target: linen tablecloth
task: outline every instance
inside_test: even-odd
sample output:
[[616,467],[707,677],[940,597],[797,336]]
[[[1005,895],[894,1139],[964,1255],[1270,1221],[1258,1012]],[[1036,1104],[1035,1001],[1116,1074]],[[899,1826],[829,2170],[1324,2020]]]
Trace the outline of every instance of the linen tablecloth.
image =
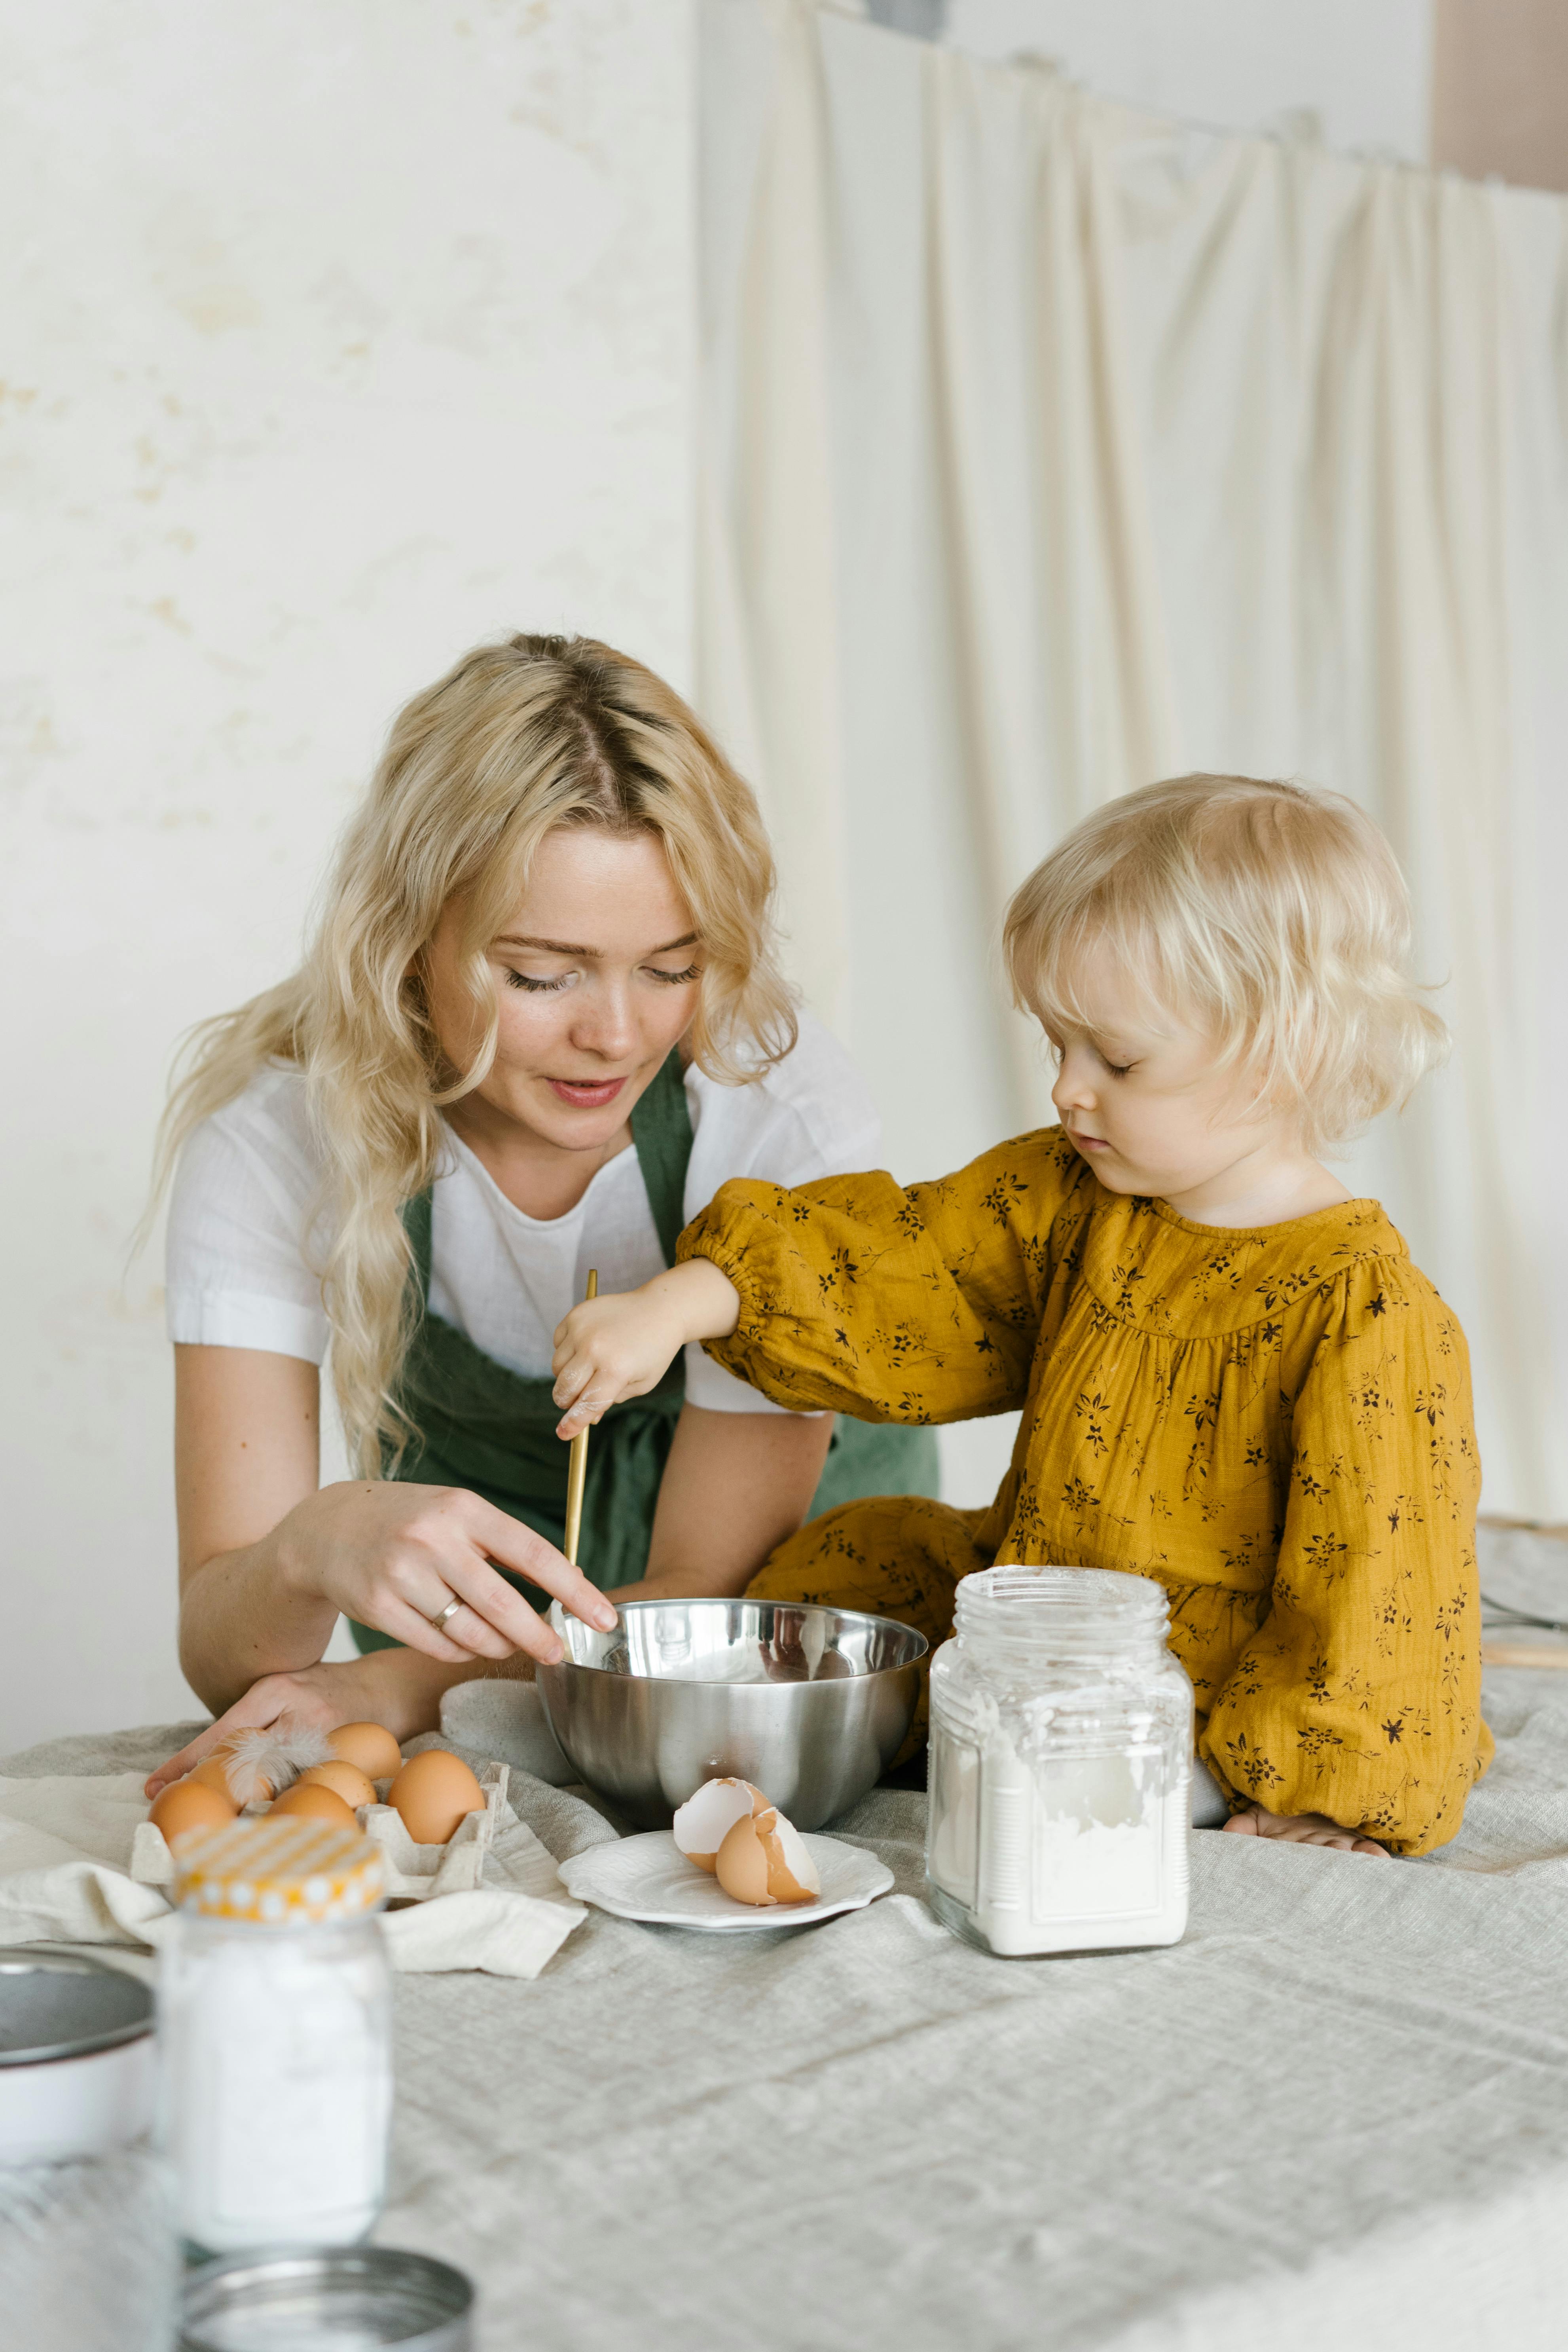
[[[816,1927],[720,1938],[591,1916],[531,1984],[468,1974],[399,1979],[395,2192],[378,2237],[455,2260],[477,2279],[484,2352],[1560,2352],[1568,2333],[1568,1674],[1490,1673],[1486,1703],[1500,1750],[1456,1844],[1422,1862],[1396,1862],[1196,1833],[1189,1936],[1168,1952],[1004,1963],[968,1949],[940,1928],[921,1901],[924,1797],[878,1790],[835,1828],[886,1859],[898,1885],[873,1906]],[[5,1771],[98,1771],[151,1765],[189,1726],[37,1748]],[[580,1796],[518,1777],[512,1801],[558,1859],[614,1830]]]

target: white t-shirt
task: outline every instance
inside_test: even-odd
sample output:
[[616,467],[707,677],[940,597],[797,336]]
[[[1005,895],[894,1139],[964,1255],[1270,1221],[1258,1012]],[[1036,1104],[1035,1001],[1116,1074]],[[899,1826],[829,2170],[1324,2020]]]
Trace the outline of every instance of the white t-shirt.
[[[166,1244],[167,1327],[173,1341],[260,1349],[322,1363],[330,1337],[317,1276],[324,1237],[307,1234],[321,1180],[321,1160],[307,1121],[302,1076],[280,1064],[261,1071],[241,1095],[197,1128],[183,1150],[174,1186]],[[509,1202],[472,1151],[449,1129],[432,1198],[430,1308],[495,1360],[526,1378],[549,1374],[555,1327],[584,1293],[588,1268],[597,1267],[602,1291],[627,1290],[657,1276],[665,1263],[634,1146],[600,1168],[577,1206],[557,1220],[534,1220]],[[730,1178],[754,1177],[788,1186],[879,1165],[881,1130],[867,1086],[847,1053],[820,1024],[803,1013],[795,1050],[752,1084],[724,1087],[691,1066],[684,1078],[693,1136],[683,1202],[688,1223]],[[685,1351],[688,1401],[711,1410],[755,1412],[779,1410],[691,1346]]]

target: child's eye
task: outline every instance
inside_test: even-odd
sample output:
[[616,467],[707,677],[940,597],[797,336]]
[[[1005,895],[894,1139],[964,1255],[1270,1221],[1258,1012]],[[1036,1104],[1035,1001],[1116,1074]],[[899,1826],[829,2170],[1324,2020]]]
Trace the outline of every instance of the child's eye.
[[672,985],[689,983],[700,976],[700,965],[694,961],[690,966],[680,971],[672,972],[654,967],[646,967],[650,977],[658,982]]
[[1110,1075],[1119,1078],[1129,1075],[1132,1065],[1118,1066],[1108,1062],[1106,1066]]
[[569,972],[548,979],[531,977],[508,967],[506,973],[506,985],[531,992],[558,992],[568,985],[574,975]]

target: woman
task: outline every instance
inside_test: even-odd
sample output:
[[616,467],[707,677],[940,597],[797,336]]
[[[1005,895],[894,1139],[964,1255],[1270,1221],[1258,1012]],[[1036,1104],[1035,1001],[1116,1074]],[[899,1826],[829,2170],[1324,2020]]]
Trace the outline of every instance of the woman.
[[[579,1573],[561,1555],[567,1458],[551,1397],[553,1333],[595,1267],[606,1290],[628,1290],[673,1262],[678,1232],[731,1176],[793,1183],[876,1162],[878,1127],[863,1081],[826,1032],[794,1010],[772,958],[772,860],[752,797],[679,698],[639,664],[593,641],[526,636],[477,649],[400,714],[367,800],[348,831],[312,946],[296,976],[204,1029],[169,1108],[163,1165],[178,1160],[168,1235],[169,1329],[175,1345],[182,1666],[220,1722],[153,1777],[160,1786],[239,1725],[377,1719],[403,1739],[437,1725],[443,1691],[476,1673],[530,1672],[562,1646],[525,1597],[554,1596],[591,1623],[615,1621],[597,1587],[629,1594],[739,1593],[775,1545],[808,1516],[852,1495],[933,1485],[931,1437],[777,1410],[693,1349],[654,1390],[609,1416],[591,1449]],[[327,1360],[356,1479],[318,1488],[319,1367]],[[360,1659],[321,1663],[340,1613],[353,1623]]]

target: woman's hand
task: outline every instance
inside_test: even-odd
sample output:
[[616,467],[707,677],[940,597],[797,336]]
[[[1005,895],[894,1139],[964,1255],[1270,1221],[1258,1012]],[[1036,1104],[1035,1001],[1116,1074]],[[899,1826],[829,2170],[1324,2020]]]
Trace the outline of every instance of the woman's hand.
[[[607,1632],[616,1622],[614,1606],[546,1539],[468,1490],[392,1482],[345,1482],[326,1487],[294,1507],[268,1538],[287,1584],[443,1664],[470,1664],[478,1658],[503,1660],[521,1651],[545,1664],[563,1655],[562,1642],[490,1562],[496,1560],[546,1590],[580,1619]],[[459,1606],[437,1631],[435,1622],[455,1601]]]
[[329,1732],[342,1723],[370,1721],[383,1725],[400,1743],[438,1727],[442,1694],[466,1675],[400,1648],[378,1650],[354,1660],[322,1664],[264,1676],[215,1722],[151,1774],[145,1787],[149,1799],[195,1768],[234,1731],[284,1725]]
[[1271,1814],[1260,1805],[1252,1804],[1231,1817],[1224,1825],[1226,1831],[1388,1857],[1386,1847],[1320,1814],[1282,1817]]
[[683,1345],[694,1340],[726,1336],[734,1329],[740,1308],[739,1292],[715,1265],[700,1257],[679,1265],[631,1293],[607,1295],[575,1307],[556,1329],[553,1360],[555,1403],[568,1408],[556,1429],[559,1437],[571,1439],[623,1398],[644,1394],[654,1388]]
[[[386,1699],[367,1690],[360,1671],[372,1659],[320,1664],[295,1672],[268,1675],[255,1684],[247,1694],[189,1744],[157,1768],[145,1783],[145,1793],[151,1800],[165,1786],[189,1773],[229,1735],[242,1729],[269,1727],[288,1718],[290,1726],[329,1731],[348,1721],[382,1721]],[[389,1722],[386,1726],[401,1740],[416,1734]]]

